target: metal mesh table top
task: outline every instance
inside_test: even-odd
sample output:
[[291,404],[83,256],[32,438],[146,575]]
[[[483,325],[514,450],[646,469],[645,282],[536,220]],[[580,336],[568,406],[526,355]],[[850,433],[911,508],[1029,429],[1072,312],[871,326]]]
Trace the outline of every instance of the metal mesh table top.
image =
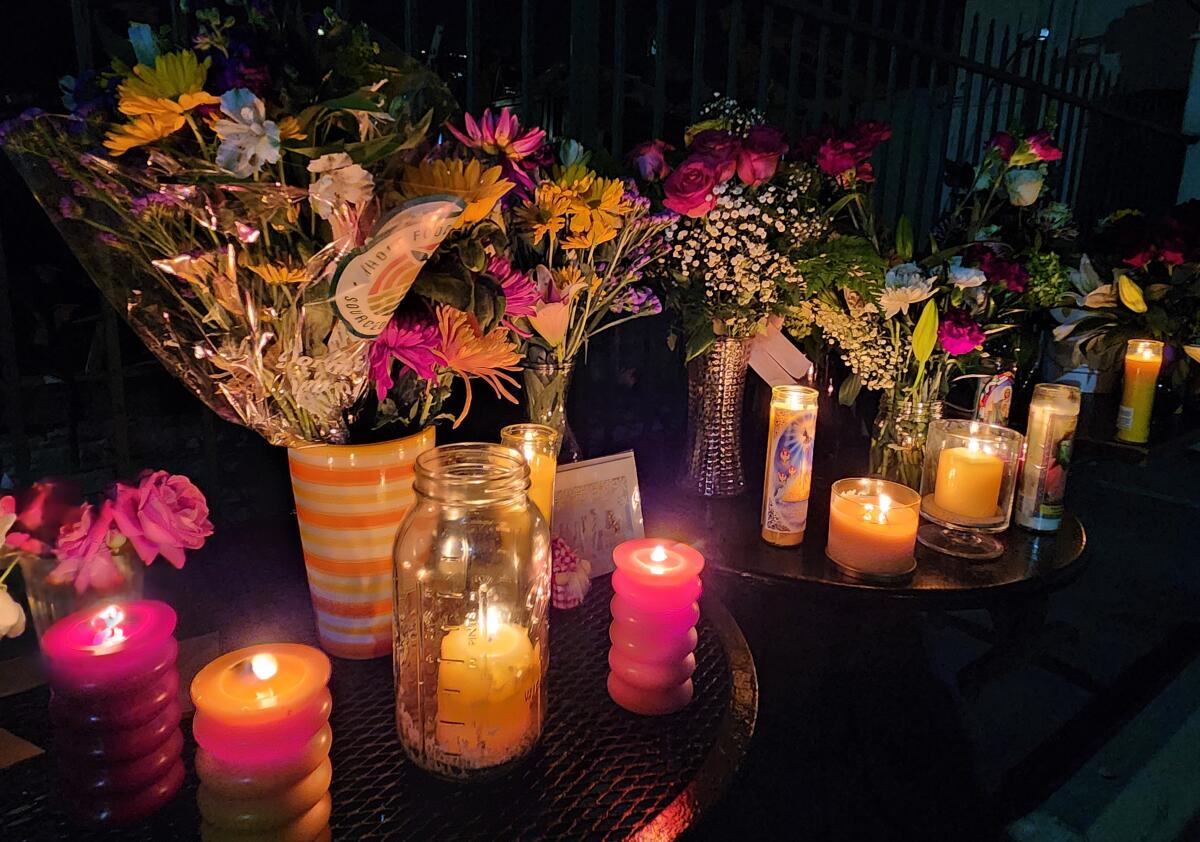
[[[625,839],[639,835],[669,840],[688,827],[721,793],[739,764],[753,729],[757,706],[757,687],[752,660],[738,628],[717,600],[705,598],[700,624],[694,700],[684,711],[664,717],[638,717],[615,706],[606,692],[610,583],[607,578],[597,580],[585,603],[577,610],[552,613],[548,713],[541,743],[532,756],[510,774],[495,780],[467,784],[440,782],[408,762],[395,734],[391,665],[386,659],[364,662],[335,661],[333,676],[333,839]],[[63,839],[182,840],[198,838],[199,818],[195,803],[194,744],[186,717],[184,758],[189,772],[180,795],[148,823],[110,833],[80,833],[60,818],[50,762],[45,754],[0,771],[0,835],[8,842]],[[48,690],[42,687],[0,700],[0,724],[37,745],[49,746],[52,738],[47,712]]]

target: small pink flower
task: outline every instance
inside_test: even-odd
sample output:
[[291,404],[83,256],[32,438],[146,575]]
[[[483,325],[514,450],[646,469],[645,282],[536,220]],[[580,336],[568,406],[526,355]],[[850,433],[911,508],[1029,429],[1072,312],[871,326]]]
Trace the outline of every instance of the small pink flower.
[[380,335],[369,346],[368,357],[370,375],[375,384],[377,397],[381,402],[394,384],[392,361],[397,361],[414,372],[421,380],[432,381],[436,379],[439,361],[434,352],[438,346],[439,334],[436,326],[432,321],[408,310],[393,317]]
[[488,108],[477,122],[470,114],[464,114],[465,133],[447,121],[446,127],[460,142],[469,148],[478,149],[491,155],[501,156],[511,161],[519,161],[536,153],[542,147],[545,137],[545,131],[541,129],[531,129],[522,133],[519,118],[505,106],[497,117]]
[[540,298],[537,287],[527,274],[520,272],[505,258],[497,255],[490,258],[485,271],[497,280],[505,297],[505,316],[515,318],[533,315]]
[[161,555],[176,568],[183,568],[186,549],[198,550],[213,532],[206,501],[199,489],[186,477],[159,470],[143,474],[136,487],[118,483],[111,506],[113,520],[120,531],[132,544],[142,561],[148,565]]
[[637,145],[628,155],[628,164],[637,171],[639,176],[643,181],[652,182],[657,182],[666,178],[671,170],[665,159],[665,153],[675,148],[661,140],[655,139]]
[[106,590],[116,587],[123,582],[123,577],[113,559],[108,540],[113,537],[114,507],[111,500],[105,500],[98,512],[88,503],[80,509],[78,521],[62,526],[54,551],[60,561],[47,578],[54,584],[73,582],[76,593],[82,593],[89,589]]
[[1000,132],[993,136],[989,144],[989,149],[993,149],[997,151],[1001,160],[1005,162],[1009,161],[1012,155],[1016,151],[1017,145],[1017,141],[1012,135],[1006,132]]
[[1049,131],[1043,129],[1028,137],[1026,141],[1031,152],[1036,155],[1039,161],[1054,161],[1062,159],[1062,151],[1055,146]]
[[690,157],[671,173],[664,183],[664,206],[678,213],[695,218],[704,216],[715,207],[717,197],[715,191],[718,181],[714,162],[706,158]]
[[3,543],[11,528],[16,522],[17,518],[16,511],[16,500],[12,495],[0,497],[0,543]]
[[948,353],[954,356],[958,356],[969,353],[982,345],[987,335],[965,308],[950,308],[944,315],[939,326],[938,334],[941,346]]
[[781,156],[787,152],[788,148],[781,131],[773,127],[764,125],[751,128],[739,147],[737,155],[737,170],[739,178],[749,186],[754,187],[768,180],[776,173]]

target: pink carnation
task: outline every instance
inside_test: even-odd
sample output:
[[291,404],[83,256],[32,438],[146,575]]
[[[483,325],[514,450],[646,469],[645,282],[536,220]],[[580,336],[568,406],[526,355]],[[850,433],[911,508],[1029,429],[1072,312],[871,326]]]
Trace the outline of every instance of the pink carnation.
[[1049,131],[1043,129],[1028,137],[1026,141],[1032,153],[1036,155],[1039,161],[1054,161],[1062,159],[1062,151],[1055,146]]
[[161,555],[176,568],[184,566],[185,550],[199,549],[213,532],[206,501],[199,489],[186,477],[160,470],[143,474],[136,487],[120,483],[116,486],[112,503],[112,518],[122,534],[131,542],[141,560],[148,565]]
[[964,308],[951,308],[944,315],[939,326],[938,334],[941,347],[948,353],[954,356],[958,356],[972,352],[982,344],[986,337],[985,332]]
[[73,523],[63,525],[54,550],[59,562],[47,579],[54,584],[73,582],[77,594],[89,589],[106,590],[119,586],[124,580],[113,559],[109,543],[113,534],[114,508],[111,500],[105,500],[98,512],[88,503],[79,510],[79,518]]

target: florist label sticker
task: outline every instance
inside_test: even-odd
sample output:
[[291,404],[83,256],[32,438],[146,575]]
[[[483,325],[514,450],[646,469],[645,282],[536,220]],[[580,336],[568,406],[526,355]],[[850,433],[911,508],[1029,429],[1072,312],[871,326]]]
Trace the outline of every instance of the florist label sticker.
[[374,237],[362,248],[349,255],[341,264],[334,278],[332,303],[335,312],[353,334],[369,340],[381,333],[397,306],[407,293],[424,264],[451,230],[466,206],[462,199],[447,194],[419,198],[406,203],[381,222]]

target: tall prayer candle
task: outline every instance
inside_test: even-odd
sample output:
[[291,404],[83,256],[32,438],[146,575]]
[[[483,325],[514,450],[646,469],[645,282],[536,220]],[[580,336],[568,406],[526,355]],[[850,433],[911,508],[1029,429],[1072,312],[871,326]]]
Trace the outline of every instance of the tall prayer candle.
[[818,392],[814,389],[796,385],[776,385],[772,390],[764,483],[761,534],[764,541],[779,546],[795,546],[803,541],[806,526],[812,471],[812,459],[817,411]]
[[177,615],[168,605],[150,600],[93,606],[61,619],[48,629],[41,642],[52,692],[50,710],[55,727],[55,760],[69,809],[76,819],[92,824],[113,825],[141,821],[173,798],[183,782],[181,711],[178,699],[177,644],[173,636]]
[[1146,443],[1149,437],[1150,423],[1158,376],[1163,360],[1163,342],[1145,339],[1135,339],[1128,342],[1125,358],[1123,392],[1117,420],[1117,439],[1133,443]]
[[328,756],[333,738],[327,721],[333,704],[327,686],[331,662],[318,649],[296,644],[269,644],[249,647],[220,656],[201,670],[192,683],[191,692],[196,711],[193,729],[197,745],[196,766],[201,782],[197,794],[205,838],[235,837],[241,834],[266,834],[272,838],[303,839],[326,838],[331,802],[328,792],[333,770]]
[[905,577],[916,567],[914,552],[919,522],[920,495],[911,488],[882,479],[853,478],[836,481],[831,490],[830,519],[826,555],[847,573],[857,578],[888,580]]
[[702,587],[699,577],[705,561],[695,549],[685,544],[649,539],[626,541],[614,549],[613,586],[616,594],[611,604],[613,619],[610,629],[609,673],[608,686],[610,697],[619,705],[632,712],[645,715],[659,715],[676,711],[689,704],[694,692],[691,676],[695,668],[694,650],[698,640],[695,625],[700,613],[697,603]]
[[1018,524],[1031,530],[1047,532],[1057,531],[1061,523],[1067,476],[1082,396],[1078,387],[1065,384],[1040,384],[1035,387],[1028,416],[1025,452],[1018,488],[1015,516]]
[[552,516],[559,438],[557,431],[546,425],[527,423],[506,426],[501,431],[501,443],[522,453],[530,469],[530,486],[528,494],[540,511],[549,528]]

